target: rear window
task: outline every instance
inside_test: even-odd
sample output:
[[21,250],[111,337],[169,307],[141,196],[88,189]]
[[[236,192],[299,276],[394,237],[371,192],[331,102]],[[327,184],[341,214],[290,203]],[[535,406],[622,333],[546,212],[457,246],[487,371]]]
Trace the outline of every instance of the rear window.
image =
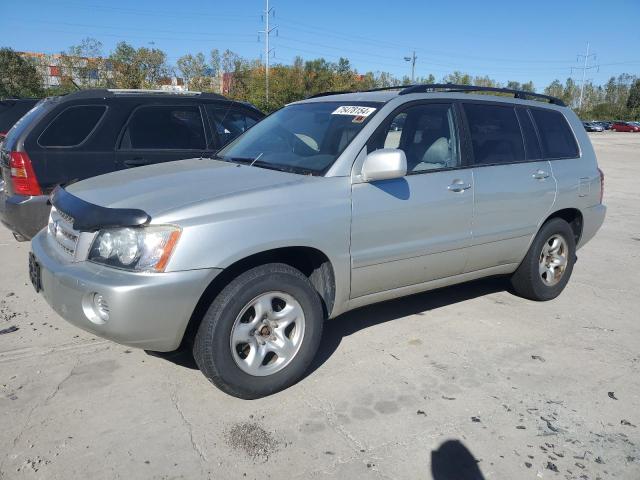
[[577,143],[573,134],[563,114],[557,111],[536,108],[531,110],[532,115],[536,124],[540,138],[545,159],[575,158],[579,156],[579,151]]
[[5,133],[27,112],[36,105],[37,100],[12,100],[0,101],[0,133]]
[[517,162],[525,160],[525,153],[523,139],[514,108],[509,106],[485,104],[465,104],[464,108],[467,118],[471,135],[475,164],[497,164]]
[[160,149],[201,150],[206,149],[206,142],[202,117],[198,106],[151,106],[139,108],[134,112],[124,133],[120,149]]
[[81,105],[70,107],[66,109],[55,118],[46,128],[39,138],[38,143],[43,147],[70,147],[79,145],[84,142],[96,126],[106,111],[106,106],[102,105]]
[[42,100],[38,103],[18,120],[9,131],[7,136],[3,143],[3,147],[10,150],[14,148],[17,141],[27,128],[37,122],[42,118],[52,109],[57,97],[54,97]]

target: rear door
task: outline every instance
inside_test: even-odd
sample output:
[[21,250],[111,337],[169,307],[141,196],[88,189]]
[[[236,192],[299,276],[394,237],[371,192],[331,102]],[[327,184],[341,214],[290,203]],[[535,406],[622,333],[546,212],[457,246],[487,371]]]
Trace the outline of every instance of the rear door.
[[475,196],[473,223],[473,242],[465,272],[469,272],[495,266],[520,262],[527,250],[530,240],[552,208],[556,193],[556,185],[549,162],[543,159],[539,140],[528,110],[514,105],[491,102],[464,102],[463,107],[471,144],[470,149],[472,153]]
[[203,113],[201,107],[195,103],[164,105],[160,104],[139,106],[133,110],[119,138],[116,153],[116,165],[118,169],[129,168],[163,162],[211,155],[215,149],[213,139],[206,132]]

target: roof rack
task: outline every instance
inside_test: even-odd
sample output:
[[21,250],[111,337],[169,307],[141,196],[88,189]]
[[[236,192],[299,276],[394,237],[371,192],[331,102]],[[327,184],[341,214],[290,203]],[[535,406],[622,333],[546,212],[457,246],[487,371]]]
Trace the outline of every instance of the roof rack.
[[416,84],[412,85],[406,85],[386,87],[355,91],[348,91],[326,92],[316,94],[307,98],[316,98],[326,96],[339,94],[369,92],[392,90],[400,90],[399,95],[404,95],[414,93],[423,93],[440,91],[455,92],[490,92],[510,94],[519,99],[538,99],[545,100],[552,104],[560,106],[567,106],[562,100],[556,97],[527,91],[504,88],[454,84]]
[[543,99],[552,104],[563,106],[567,106],[561,99],[551,96],[527,91],[496,87],[490,87],[453,84],[420,84],[408,86],[401,91],[398,95],[403,95],[412,93],[433,92],[437,90],[445,90],[449,92],[490,92],[512,94],[514,98],[523,99],[533,98],[536,99]]
[[168,90],[156,89],[106,89],[110,92],[116,94],[170,94],[189,95],[193,96],[203,94],[199,91],[187,91],[167,89]]
[[307,97],[308,99],[312,98],[316,98],[333,95],[354,93],[369,92],[385,91],[392,90],[401,90],[407,87],[402,85],[400,86],[396,86],[382,87],[364,90],[346,91],[330,91],[318,93]]

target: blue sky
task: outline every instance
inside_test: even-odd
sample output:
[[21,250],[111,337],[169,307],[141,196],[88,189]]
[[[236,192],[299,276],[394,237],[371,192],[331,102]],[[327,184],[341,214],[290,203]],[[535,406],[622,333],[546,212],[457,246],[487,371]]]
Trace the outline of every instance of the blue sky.
[[[328,0],[312,2],[297,0],[270,0],[276,12],[274,22],[278,27],[278,36],[272,39],[276,62],[290,63],[297,54],[307,59],[322,57],[335,61],[340,56],[348,57],[359,71],[387,71],[399,76],[410,73],[410,65],[402,59],[416,49],[416,76],[433,73],[438,79],[455,69],[475,75],[488,75],[502,82],[532,80],[539,90],[556,78],[580,78],[581,74],[570,67],[579,66],[576,55],[584,51],[589,40],[601,69],[588,71],[587,78],[600,82],[620,73],[640,74],[640,0],[562,1],[419,1],[413,2]],[[101,41],[107,54],[118,41],[125,40],[136,46],[155,46],[166,51],[172,64],[183,54],[228,48],[246,57],[258,58],[265,46],[257,41],[265,0],[218,1],[214,0],[140,0],[136,1],[116,0],[24,0],[18,9],[3,9],[2,19],[5,26],[0,45],[20,50],[56,53],[90,35]]]

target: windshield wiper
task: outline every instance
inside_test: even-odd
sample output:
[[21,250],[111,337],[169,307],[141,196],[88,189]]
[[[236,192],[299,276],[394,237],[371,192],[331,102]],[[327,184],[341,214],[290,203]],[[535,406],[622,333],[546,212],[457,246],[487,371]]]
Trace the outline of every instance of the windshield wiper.
[[276,164],[263,161],[255,160],[252,166],[268,169],[285,172],[292,173],[308,175],[315,175],[319,172],[314,171],[314,170],[301,167],[287,165],[281,164]]

